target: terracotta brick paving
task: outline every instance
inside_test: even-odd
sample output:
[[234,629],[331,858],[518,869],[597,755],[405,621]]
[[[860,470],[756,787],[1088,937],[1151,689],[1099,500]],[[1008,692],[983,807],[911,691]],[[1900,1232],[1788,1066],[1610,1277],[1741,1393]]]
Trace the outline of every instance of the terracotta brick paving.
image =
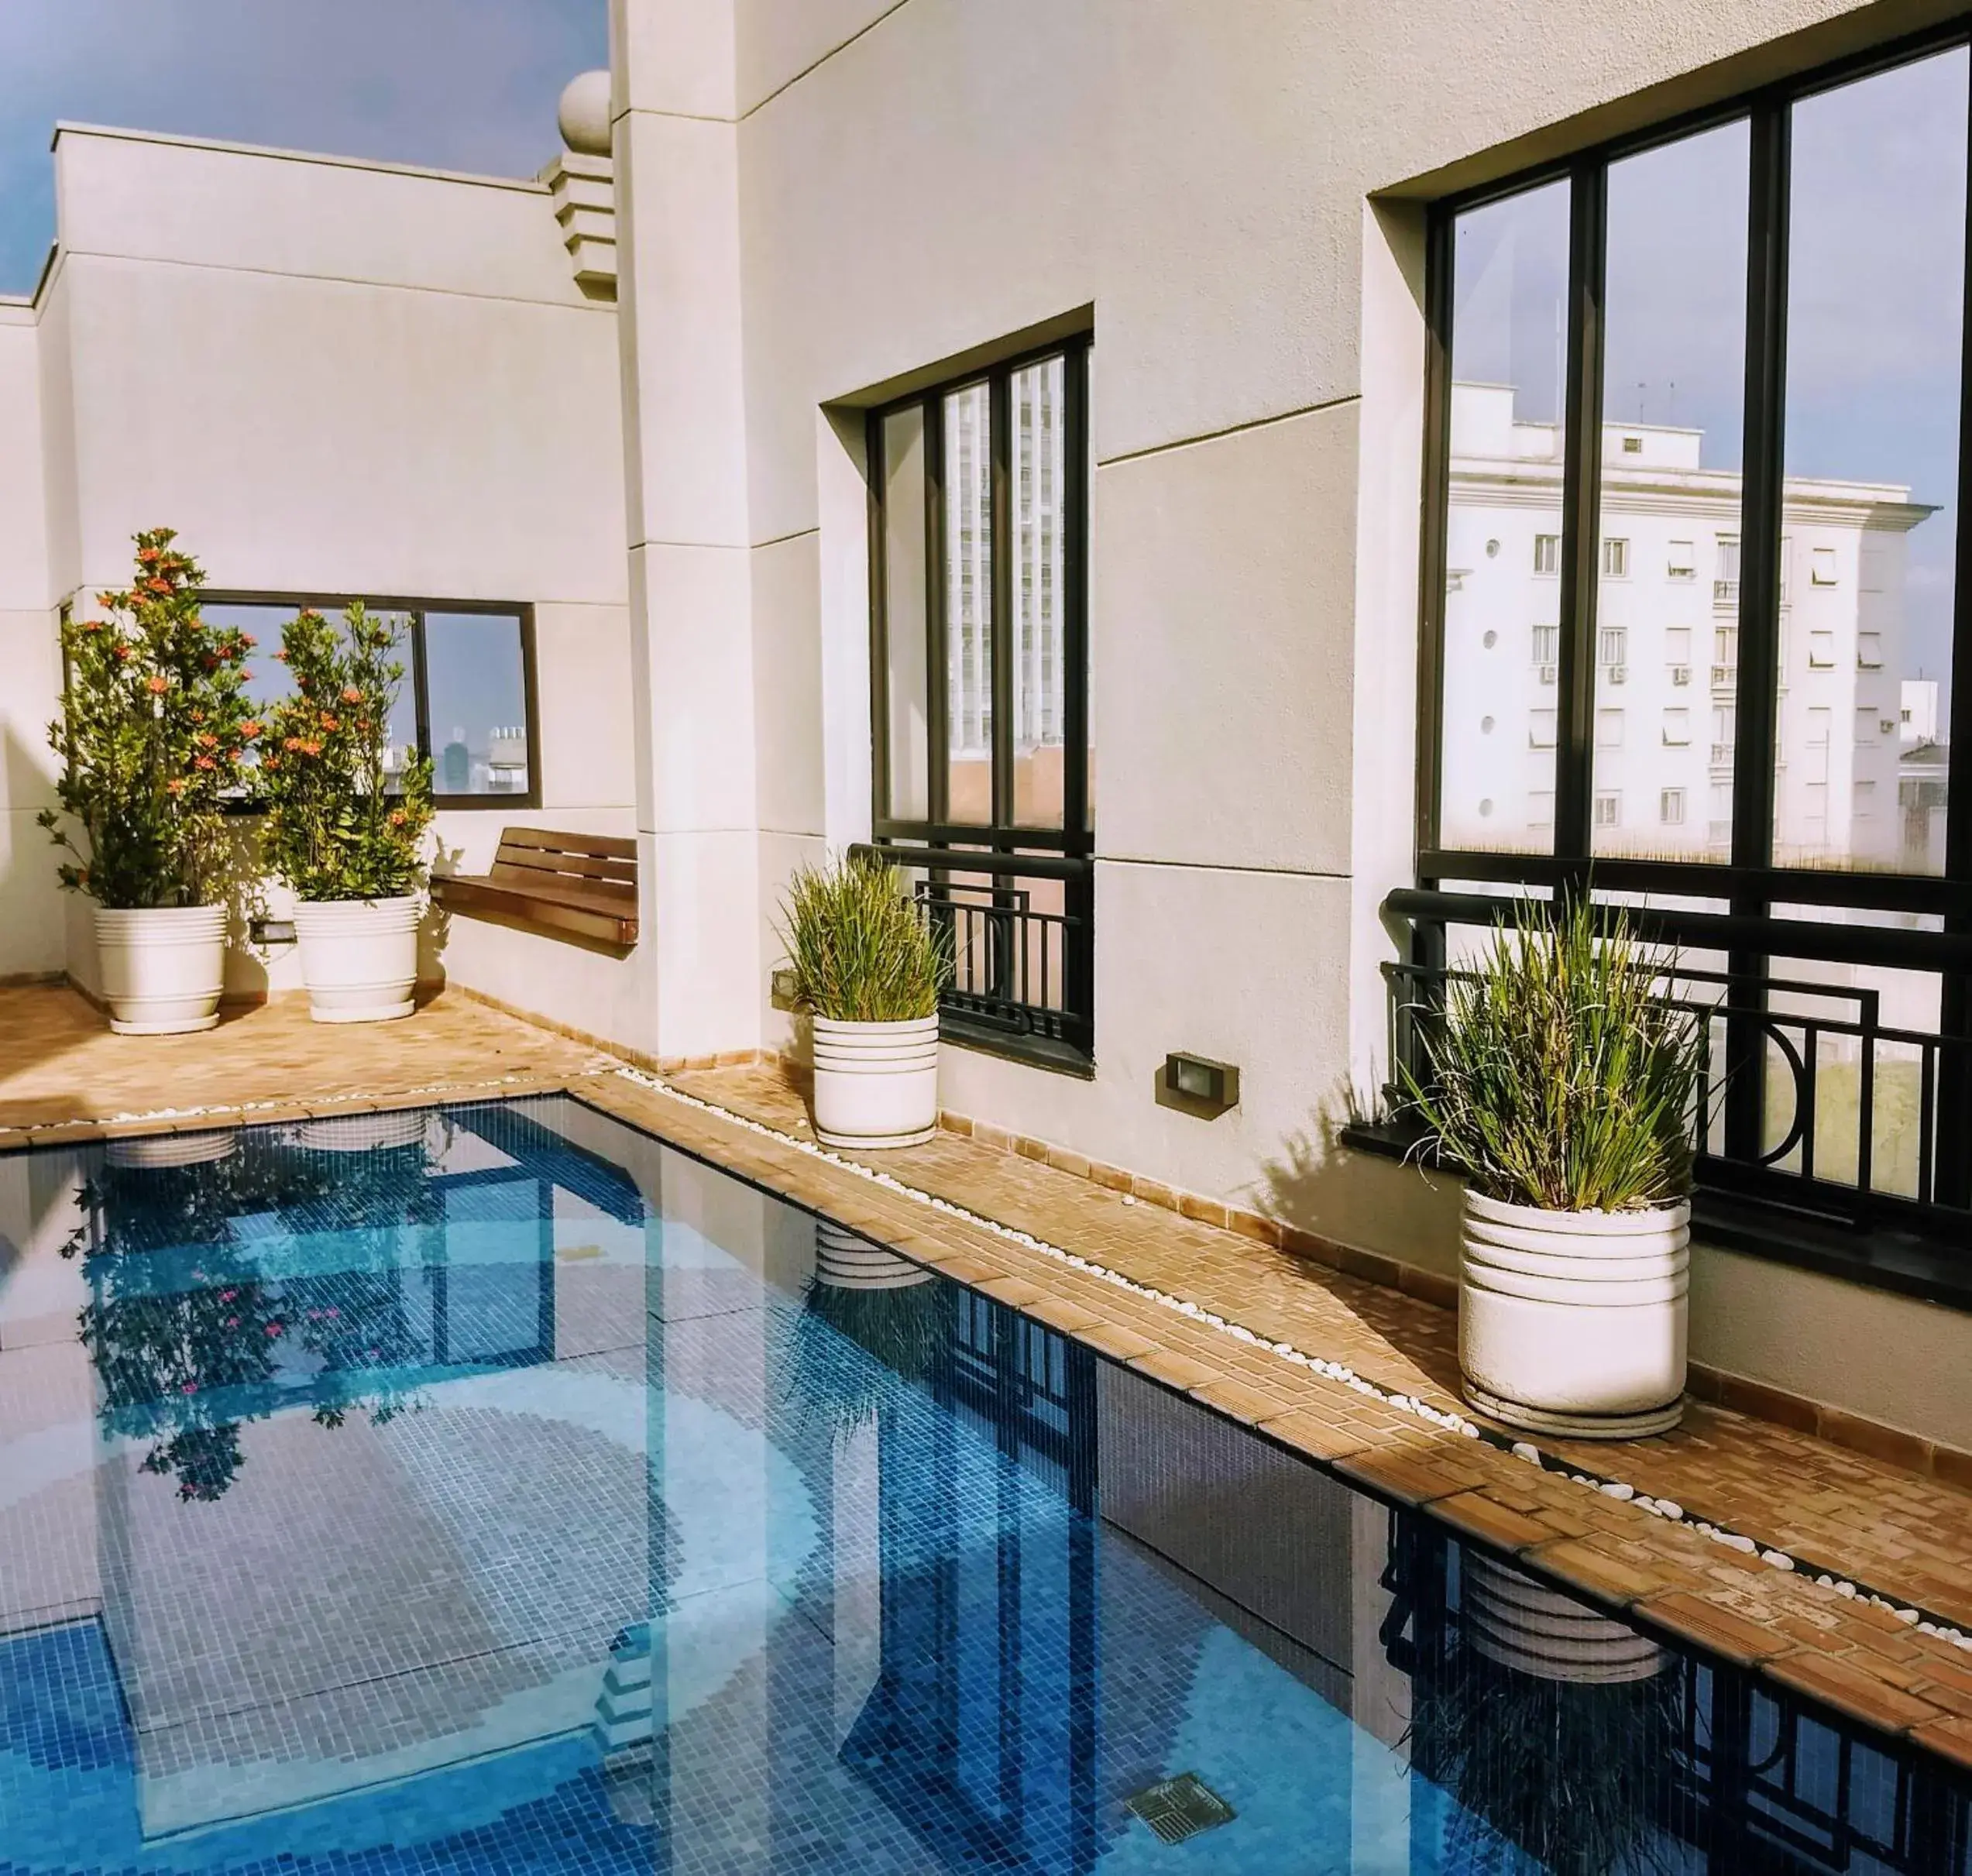
[[596,1052],[459,997],[441,995],[399,1022],[328,1026],[311,1022],[306,996],[282,996],[260,1006],[226,1011],[218,1027],[203,1033],[170,1037],[118,1037],[88,1001],[67,988],[0,988],[0,1147],[54,1141],[103,1130],[95,1123],[164,1108],[249,1108],[254,1121],[303,1118],[314,1108],[343,1113],[406,1103],[431,1090],[515,1093],[524,1082],[558,1086],[605,1061]]
[[[459,998],[441,998],[403,1023],[332,1030],[310,1024],[299,999],[238,1015],[205,1036],[165,1040],[111,1038],[97,1014],[70,992],[0,990],[0,1146],[89,1133],[211,1125],[225,1116],[104,1122],[186,1107],[233,1108],[256,1121],[559,1087],[912,1255],[1401,1503],[1416,1504],[1541,1573],[1972,1767],[1972,1654],[1866,1604],[1401,1410],[971,1223],[615,1074],[600,1053]],[[1149,1205],[979,1141],[946,1132],[924,1147],[881,1157],[898,1178],[1306,1351],[1346,1363],[1380,1386],[1442,1407],[1456,1404],[1455,1322],[1448,1311],[1211,1223]],[[1572,1452],[1575,1462],[1947,1617],[1972,1615],[1972,1493],[1725,1409],[1693,1404],[1683,1431],[1658,1440]],[[771,1069],[730,1068],[679,1075],[678,1085],[798,1137],[807,1132],[799,1097]]]

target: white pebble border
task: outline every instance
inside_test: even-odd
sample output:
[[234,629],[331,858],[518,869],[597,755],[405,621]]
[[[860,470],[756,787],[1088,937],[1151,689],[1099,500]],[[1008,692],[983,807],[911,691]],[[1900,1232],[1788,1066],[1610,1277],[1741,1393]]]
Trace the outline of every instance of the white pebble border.
[[[1776,1548],[1761,1546],[1750,1537],[1688,1515],[1678,1503],[1640,1493],[1628,1483],[1586,1473],[1543,1453],[1528,1441],[1508,1442],[1454,1411],[1438,1409],[1413,1395],[1384,1390],[1342,1364],[1305,1352],[1284,1342],[1269,1342],[1244,1326],[1183,1299],[1140,1283],[1084,1257],[908,1184],[890,1174],[688,1092],[634,1068],[619,1067],[615,1072],[627,1081],[855,1174],[882,1187],[1111,1284],[1348,1387],[1352,1391],[1434,1425],[1507,1449],[1513,1456],[1669,1521],[1683,1523],[1712,1541],[1747,1555],[1755,1555],[1774,1569],[1808,1575],[1812,1567]],[[1922,1610],[1897,1603],[1850,1581],[1821,1572],[1812,1576],[1819,1586],[1888,1611],[1903,1623],[1972,1654],[1972,1636]]]

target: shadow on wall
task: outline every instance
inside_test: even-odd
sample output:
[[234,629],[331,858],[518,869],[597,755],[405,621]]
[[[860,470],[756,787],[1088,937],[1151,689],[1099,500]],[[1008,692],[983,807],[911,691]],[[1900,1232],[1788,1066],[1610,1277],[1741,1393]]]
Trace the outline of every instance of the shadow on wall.
[[1454,1177],[1351,1147],[1343,1138],[1345,1129],[1366,1120],[1352,1090],[1344,1084],[1311,1113],[1307,1127],[1285,1138],[1276,1153],[1262,1162],[1257,1208],[1268,1218],[1342,1246],[1449,1276],[1457,1274],[1462,1184]]

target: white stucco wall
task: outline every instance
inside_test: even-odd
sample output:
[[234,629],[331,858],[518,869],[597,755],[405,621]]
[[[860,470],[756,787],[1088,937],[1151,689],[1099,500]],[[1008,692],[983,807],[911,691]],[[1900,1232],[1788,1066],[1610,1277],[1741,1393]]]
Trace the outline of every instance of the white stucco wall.
[[[693,945],[725,931],[713,1023],[693,1046],[741,1047],[788,1033],[765,1002],[774,902],[788,866],[867,827],[867,590],[862,505],[842,487],[861,405],[929,366],[1092,307],[1091,623],[1098,859],[1096,1074],[1085,1082],[948,1046],[943,1088],[949,1106],[1441,1270],[1452,1266],[1455,1205],[1404,1170],[1338,1152],[1332,1140],[1350,1086],[1372,1091],[1384,1074],[1383,895],[1410,878],[1421,379],[1421,218],[1411,202],[1918,24],[1922,9],[1665,0],[1617,10],[1571,0],[1528,15],[1439,1],[1403,9],[1262,0],[1228,33],[1219,13],[1184,0],[615,0],[618,139],[647,182],[661,149],[671,175],[634,216],[640,309],[625,353],[644,424],[632,452],[634,536],[749,546],[750,577],[704,600],[691,681],[668,697],[654,673],[679,652],[663,617],[635,627],[649,651],[637,707],[654,761],[717,695],[722,732],[752,737],[750,774],[725,750],[720,808],[692,837],[756,848],[758,898],[738,900],[737,863],[694,908]],[[1840,1384],[1800,1354],[1815,1338],[1764,1338],[1754,1310],[1723,1304],[1698,1336],[1704,1359],[1810,1392]],[[1152,1079],[1166,1050],[1181,1047],[1241,1063],[1242,1106],[1208,1123],[1157,1105]],[[1789,1304],[1891,1351],[1908,1305],[1788,1272]],[[737,514],[729,419],[735,297],[720,216],[737,193],[744,495]],[[1876,1390],[1875,1410],[1907,1425],[1938,1418],[1924,1381]],[[753,995],[736,1010],[730,973],[752,946]],[[699,362],[689,407],[679,386],[673,344]],[[1700,1295],[1732,1290],[1723,1253]]]
[[27,304],[0,301],[0,980],[56,973],[64,967],[63,923],[53,876],[55,858],[34,817],[53,802],[53,760],[46,736],[59,685],[60,659],[53,613],[47,551],[47,503],[41,442],[40,365],[33,312]]
[[[459,177],[125,132],[64,127],[55,144],[60,246],[38,311],[53,565],[43,579],[57,598],[88,595],[126,576],[130,535],[145,526],[174,525],[217,590],[354,592],[410,599],[527,602],[537,609],[542,808],[446,812],[438,843],[461,871],[483,868],[509,819],[621,834],[634,827],[620,372],[614,308],[579,292],[546,189],[534,183]],[[504,926],[459,919],[434,965],[462,981],[570,1024],[620,1032],[634,1012],[634,964]],[[291,950],[261,959],[240,948],[229,962],[229,988],[245,995],[300,987]],[[70,911],[69,967],[92,981],[87,921]]]

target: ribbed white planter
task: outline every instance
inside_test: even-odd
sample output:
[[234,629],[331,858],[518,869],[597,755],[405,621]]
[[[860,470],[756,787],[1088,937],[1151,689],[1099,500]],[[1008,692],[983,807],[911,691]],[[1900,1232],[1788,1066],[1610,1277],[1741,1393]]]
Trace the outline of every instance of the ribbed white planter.
[[101,993],[115,1033],[155,1036],[204,1031],[215,1026],[223,982],[227,916],[225,907],[163,908],[127,910],[97,907],[94,912]]
[[1459,1324],[1460,1357],[1467,1400],[1479,1410],[1510,1426],[1533,1431],[1600,1438],[1634,1438],[1669,1430],[1681,1417],[1686,1364],[1689,1207],[1624,1213],[1560,1212],[1496,1201],[1468,1191],[1465,1201]]
[[171,1168],[214,1163],[231,1156],[238,1149],[239,1135],[222,1131],[150,1136],[111,1140],[105,1146],[105,1160],[109,1165],[126,1170]]
[[1520,1572],[1472,1549],[1462,1551],[1462,1599],[1467,1630],[1479,1651],[1493,1661],[1541,1679],[1577,1684],[1610,1684],[1648,1679],[1667,1665],[1663,1650],[1624,1623],[1598,1613],[1562,1592],[1537,1583]]
[[816,1136],[826,1146],[852,1149],[895,1148],[922,1143],[935,1132],[938,1109],[937,1084],[938,1018],[935,1015],[891,1023],[840,1022],[817,1015],[813,1018],[814,1117]]
[[414,895],[373,901],[301,902],[294,908],[294,919],[314,1021],[326,1023],[369,1022],[406,1017],[414,1011],[421,900]]
[[293,1136],[297,1145],[319,1150],[356,1153],[383,1148],[398,1148],[423,1141],[429,1115],[423,1110],[413,1109],[398,1112],[336,1116],[298,1123]]
[[934,1272],[828,1220],[816,1221],[816,1279],[822,1283],[837,1289],[869,1290],[908,1288],[929,1281]]

